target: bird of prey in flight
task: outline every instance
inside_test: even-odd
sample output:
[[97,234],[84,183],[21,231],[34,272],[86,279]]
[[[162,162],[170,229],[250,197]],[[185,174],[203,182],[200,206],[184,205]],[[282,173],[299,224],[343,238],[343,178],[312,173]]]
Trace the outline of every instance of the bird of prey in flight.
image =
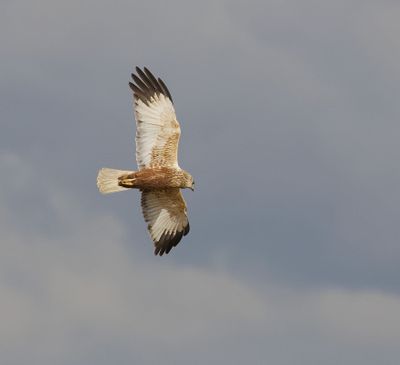
[[129,171],[106,168],[100,169],[97,179],[97,185],[101,193],[106,194],[131,189],[139,189],[141,193],[141,203],[143,215],[155,247],[154,255],[161,255],[166,254],[181,241],[182,237],[188,234],[190,229],[185,201],[180,190],[186,188],[194,189],[194,179],[189,173],[179,167],[178,160],[178,145],[181,132],[179,123],[177,119],[171,94],[165,84],[160,78],[156,78],[147,68],[141,69],[136,66],[136,74],[131,74],[133,81],[128,84],[133,92],[134,108],[136,123],[136,159],[138,167],[138,171]]

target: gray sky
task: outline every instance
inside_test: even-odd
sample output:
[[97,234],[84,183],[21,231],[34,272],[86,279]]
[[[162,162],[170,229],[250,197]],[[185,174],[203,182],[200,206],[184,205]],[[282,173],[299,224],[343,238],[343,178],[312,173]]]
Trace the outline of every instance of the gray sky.
[[[103,1],[6,0],[0,3],[0,239],[0,353],[5,364],[71,365],[220,363],[225,364],[398,364],[400,356],[400,244],[399,96],[400,92],[400,3],[393,1],[330,1],[302,0],[169,2]],[[183,133],[180,146],[180,165],[194,174],[197,191],[186,193],[192,231],[169,256],[154,257],[135,191],[104,197],[96,189],[96,175],[99,167],[135,168],[133,112],[128,80],[135,65],[145,66],[164,79],[172,93]]]

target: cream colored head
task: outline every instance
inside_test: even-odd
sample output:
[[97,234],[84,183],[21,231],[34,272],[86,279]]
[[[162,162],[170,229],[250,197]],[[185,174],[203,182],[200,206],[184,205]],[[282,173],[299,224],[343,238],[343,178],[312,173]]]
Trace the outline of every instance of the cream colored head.
[[184,184],[183,188],[189,188],[193,191],[194,191],[195,183],[193,178],[189,173],[185,171],[184,174]]

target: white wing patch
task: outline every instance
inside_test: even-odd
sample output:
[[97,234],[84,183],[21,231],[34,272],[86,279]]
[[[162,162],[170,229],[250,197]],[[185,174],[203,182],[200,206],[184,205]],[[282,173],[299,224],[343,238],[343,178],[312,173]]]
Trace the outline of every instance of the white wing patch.
[[154,94],[151,99],[148,105],[140,99],[135,99],[136,135],[136,157],[137,163],[140,169],[149,167],[164,166],[179,168],[177,159],[178,145],[180,133],[179,123],[177,122],[174,108],[170,99],[162,94]]
[[155,190],[142,192],[142,196],[141,203],[145,220],[148,224],[148,229],[155,246],[155,254],[169,253],[170,250],[179,243],[182,237],[188,233],[190,229],[187,214],[186,205],[182,195],[178,188],[170,188],[172,189]]

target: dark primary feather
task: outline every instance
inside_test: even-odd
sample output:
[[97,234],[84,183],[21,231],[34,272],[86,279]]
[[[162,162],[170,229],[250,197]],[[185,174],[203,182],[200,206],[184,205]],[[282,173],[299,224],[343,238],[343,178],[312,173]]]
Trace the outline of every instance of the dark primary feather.
[[138,67],[136,67],[136,71],[144,83],[146,84],[147,88],[152,94],[156,92],[156,88],[154,87],[149,79],[145,73]]
[[168,233],[164,232],[161,237],[159,241],[155,242],[154,241],[155,246],[155,250],[153,254],[162,256],[165,252],[165,254],[168,254],[173,247],[177,246],[177,244],[181,241],[182,237],[187,235],[190,229],[189,222],[185,228],[184,226],[184,231],[178,231],[174,233]]
[[185,226],[184,231],[184,236],[185,236],[189,233],[190,229],[190,225],[188,221],[186,228]]
[[136,99],[140,99],[141,100],[148,105],[151,101],[151,99],[155,94],[159,95],[162,94],[173,102],[171,95],[168,89],[163,81],[159,77],[158,79],[144,66],[144,71],[137,67],[136,68],[136,74],[131,74],[134,83],[130,82],[129,85],[133,92]]
[[145,67],[144,66],[144,71],[149,80],[152,84],[152,85],[158,93],[163,93],[162,89],[157,80],[149,70]]
[[147,104],[151,96],[150,95],[146,95],[144,91],[143,91],[133,83],[129,82],[129,85],[132,90],[134,93],[134,95],[135,99],[139,99],[143,101],[143,102]]
[[164,94],[165,95],[170,99],[173,104],[173,100],[169,91],[167,87],[164,82],[163,82],[161,78],[158,78],[158,82],[159,82]]
[[147,87],[145,83],[136,75],[132,73],[132,75],[131,73],[132,78],[138,87],[139,88],[143,90],[147,90]]

